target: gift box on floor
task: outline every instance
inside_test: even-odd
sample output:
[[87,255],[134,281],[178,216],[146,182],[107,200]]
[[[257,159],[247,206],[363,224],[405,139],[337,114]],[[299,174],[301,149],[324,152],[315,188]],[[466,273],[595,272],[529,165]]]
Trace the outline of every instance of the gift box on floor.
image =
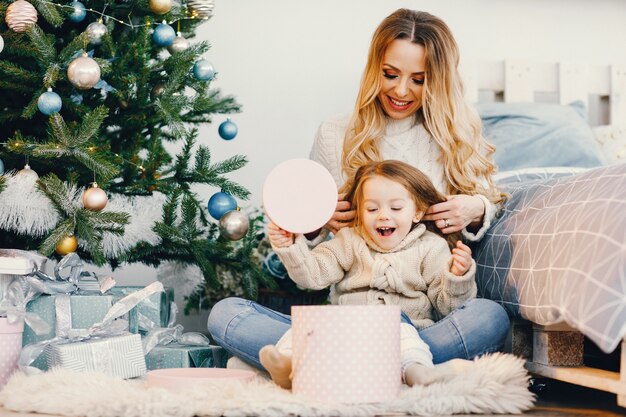
[[[139,325],[139,330],[144,333],[155,327],[166,327],[170,320],[170,307],[174,299],[174,290],[171,288],[165,288],[163,292],[155,294],[144,300],[137,306],[137,318]],[[144,288],[140,286],[116,286],[109,291],[110,294],[125,296]]]
[[[26,308],[27,312],[31,312],[37,314],[49,324],[51,329],[48,334],[38,335],[28,327],[24,328],[23,341],[23,346],[51,339],[57,335],[60,328],[81,329],[87,329],[102,320],[114,303],[124,296],[120,294],[112,295],[54,294],[56,295],[43,295],[29,302]],[[132,333],[138,333],[137,311],[135,307],[124,317],[129,323],[128,331]],[[33,366],[43,370],[48,368],[43,356],[34,361]]]
[[171,368],[225,368],[228,357],[227,353],[222,347],[213,345],[205,346],[193,346],[176,343],[172,343],[164,346],[154,346],[146,357],[147,370]]
[[79,372],[100,372],[124,378],[132,378],[144,375],[146,371],[146,365],[140,334],[125,334],[123,335],[93,339],[79,342],[59,344],[52,344],[46,349],[47,363],[50,368],[57,367]]

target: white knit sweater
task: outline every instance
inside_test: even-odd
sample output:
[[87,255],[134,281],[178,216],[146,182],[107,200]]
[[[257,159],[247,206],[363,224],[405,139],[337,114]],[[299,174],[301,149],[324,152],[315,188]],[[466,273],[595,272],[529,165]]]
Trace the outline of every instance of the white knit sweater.
[[445,239],[427,230],[423,224],[418,224],[399,245],[391,250],[384,250],[369,239],[365,240],[353,228],[347,227],[340,230],[333,239],[324,242],[310,250],[303,235],[298,235],[294,244],[288,247],[274,249],[288,271],[290,278],[300,286],[311,289],[321,289],[332,285],[330,299],[333,304],[384,304],[399,305],[417,328],[427,327],[448,314],[467,300],[475,297],[477,290],[475,280],[476,263],[472,260],[471,268],[462,277],[450,273],[451,252]]
[[[382,158],[386,160],[393,159],[405,162],[419,169],[429,177],[438,191],[446,195],[448,189],[443,166],[440,162],[441,151],[438,145],[424,127],[422,123],[417,123],[417,117],[398,120],[388,119],[385,135],[379,144]],[[310,154],[310,158],[327,168],[337,183],[338,188],[342,186],[346,179],[342,170],[343,142],[349,121],[349,116],[344,115],[323,122],[318,129]],[[490,226],[496,212],[496,206],[485,197],[481,195],[477,195],[485,205],[485,211],[482,227],[475,234],[464,230],[463,235],[469,240],[479,240]]]

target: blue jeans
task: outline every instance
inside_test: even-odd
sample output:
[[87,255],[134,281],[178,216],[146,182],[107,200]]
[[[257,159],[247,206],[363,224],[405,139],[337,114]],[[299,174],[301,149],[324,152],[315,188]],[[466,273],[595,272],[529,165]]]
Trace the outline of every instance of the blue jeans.
[[[439,363],[456,358],[470,359],[485,353],[498,351],[502,348],[510,325],[508,316],[503,307],[493,301],[485,299],[471,299],[436,323],[419,331],[420,336],[430,347],[434,363]],[[258,352],[263,346],[276,343],[291,326],[291,316],[277,312],[252,301],[234,297],[222,300],[213,306],[208,319],[208,330],[215,342],[224,348],[233,355],[258,368],[263,369],[259,361]],[[402,321],[408,321],[407,317],[403,315]]]

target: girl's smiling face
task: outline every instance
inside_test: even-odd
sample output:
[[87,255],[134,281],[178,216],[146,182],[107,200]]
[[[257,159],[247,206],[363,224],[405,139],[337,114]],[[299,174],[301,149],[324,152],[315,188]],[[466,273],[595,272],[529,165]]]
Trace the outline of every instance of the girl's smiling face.
[[402,185],[385,177],[376,175],[366,180],[363,186],[362,200],[359,209],[361,227],[371,240],[384,250],[390,250],[397,246],[407,235],[411,231],[413,224],[419,222],[424,213],[417,210],[415,202],[407,189]]

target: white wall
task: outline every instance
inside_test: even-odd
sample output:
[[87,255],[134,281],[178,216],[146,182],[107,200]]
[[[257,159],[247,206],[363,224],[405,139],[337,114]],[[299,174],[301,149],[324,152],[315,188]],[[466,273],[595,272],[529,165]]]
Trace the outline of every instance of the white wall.
[[[330,116],[352,111],[371,36],[379,21],[400,6],[428,11],[444,19],[452,29],[461,49],[461,55],[476,60],[498,60],[514,58],[543,62],[568,61],[602,64],[626,62],[626,2],[622,0],[457,0],[387,1],[335,0],[302,1],[298,0],[216,0],[215,15],[199,29],[199,38],[210,40],[212,47],[206,56],[220,73],[212,85],[233,96],[243,105],[242,113],[231,116],[239,128],[239,135],[232,141],[221,141],[216,128],[226,116],[217,116],[214,123],[201,129],[201,143],[210,146],[215,158],[222,159],[234,154],[246,154],[250,163],[232,177],[253,192],[250,202],[240,204],[259,206],[263,180],[274,165],[288,158],[307,157],[319,122]],[[215,190],[207,189],[201,193],[208,199]]]
[[[247,155],[250,164],[229,177],[252,191],[250,202],[239,202],[242,207],[259,206],[263,180],[272,167],[285,159],[308,156],[316,129],[321,121],[335,114],[351,112],[370,40],[376,25],[396,8],[405,7],[428,11],[442,18],[449,24],[459,43],[462,55],[477,60],[527,59],[540,62],[570,61],[603,64],[626,63],[626,0],[447,0],[398,1],[328,0],[307,1],[295,0],[216,0],[215,15],[200,27],[198,39],[209,40],[213,46],[206,56],[220,73],[213,86],[235,96],[243,108],[241,113],[230,116],[239,128],[239,135],[232,141],[224,141],[217,135],[217,127],[227,116],[216,116],[212,124],[201,129],[200,142],[210,147],[215,161],[237,154]],[[132,266],[115,272],[115,276],[122,283],[146,284],[154,279],[154,273],[148,267]],[[185,318],[182,323],[190,330],[204,328],[204,316]],[[197,192],[207,200],[217,190],[200,186]]]

